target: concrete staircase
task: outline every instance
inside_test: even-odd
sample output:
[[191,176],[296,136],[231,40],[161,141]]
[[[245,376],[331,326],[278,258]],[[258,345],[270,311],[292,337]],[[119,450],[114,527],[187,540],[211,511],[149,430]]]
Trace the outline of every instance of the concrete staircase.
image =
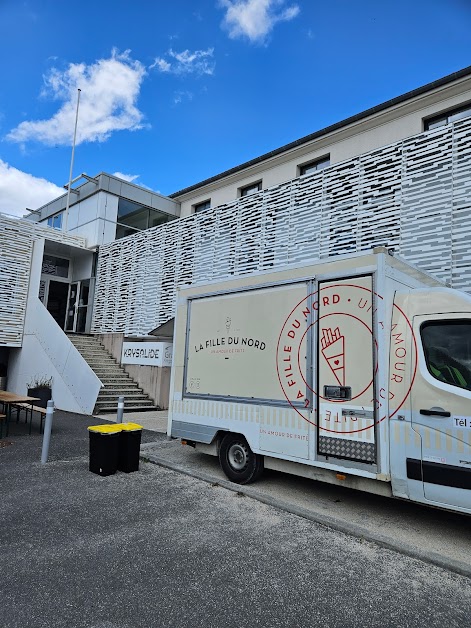
[[116,412],[117,408],[118,396],[124,396],[124,411],[147,411],[160,409],[125,371],[99,341],[93,335],[67,334],[70,340],[104,385],[99,393],[95,407],[95,414]]

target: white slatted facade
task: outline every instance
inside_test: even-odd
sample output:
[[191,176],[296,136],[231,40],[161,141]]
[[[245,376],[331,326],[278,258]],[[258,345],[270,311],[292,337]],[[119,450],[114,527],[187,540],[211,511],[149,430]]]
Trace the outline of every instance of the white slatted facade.
[[117,332],[144,335],[173,316],[177,288],[184,285],[278,268],[290,264],[370,249],[379,245],[393,246],[400,255],[459,289],[471,290],[471,120],[465,119],[446,127],[425,133],[232,202],[111,243],[100,248],[94,314],[93,331],[97,333]]
[[6,215],[0,214],[0,344],[12,347],[20,347],[22,343],[23,331],[29,282],[33,244],[35,240],[42,238],[79,247],[85,247],[85,238],[69,235],[45,226],[41,226],[32,222],[11,218]]

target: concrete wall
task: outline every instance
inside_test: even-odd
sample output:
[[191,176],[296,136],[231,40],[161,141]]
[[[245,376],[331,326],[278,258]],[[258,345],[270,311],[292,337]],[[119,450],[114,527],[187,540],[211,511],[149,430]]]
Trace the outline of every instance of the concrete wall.
[[[155,367],[143,365],[122,364],[122,368],[133,378],[147,395],[162,409],[168,409],[169,399],[170,379],[171,367]],[[122,334],[101,334],[96,336],[101,343],[111,354],[116,360],[121,365],[121,358],[123,341],[127,338]],[[153,338],[150,342],[155,342],[155,338]]]
[[175,198],[181,202],[181,217],[186,216],[192,213],[195,204],[211,199],[211,206],[215,207],[233,200],[238,197],[238,189],[243,186],[261,180],[263,189],[288,181],[299,176],[299,166],[330,154],[331,164],[336,164],[362,154],[421,133],[424,128],[424,119],[471,101],[471,78],[466,78],[454,84],[443,87],[431,93],[425,94],[337,130],[326,135],[257,164],[189,193]]
[[171,368],[167,367],[153,367],[142,365],[131,365],[127,364],[122,366],[129,374],[149,396],[161,409],[168,409],[169,403],[170,377]]
[[78,234],[86,238],[88,247],[92,247],[110,242],[115,239],[118,204],[119,198],[102,191],[101,191],[71,206],[69,210],[68,227],[68,231],[73,234]]
[[74,252],[71,257],[72,261],[71,278],[71,282],[75,282],[81,280],[86,280],[91,278],[93,265],[93,258],[94,254],[90,252],[83,254],[79,255]]

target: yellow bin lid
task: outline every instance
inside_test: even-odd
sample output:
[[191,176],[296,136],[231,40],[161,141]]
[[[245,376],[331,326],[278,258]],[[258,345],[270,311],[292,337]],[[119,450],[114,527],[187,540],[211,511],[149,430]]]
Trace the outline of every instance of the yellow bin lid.
[[140,425],[135,423],[129,422],[122,424],[122,430],[125,431],[135,431],[142,430],[143,426]]
[[122,424],[113,424],[111,425],[106,425],[88,426],[88,430],[95,433],[106,434],[113,434],[118,433],[122,431]]

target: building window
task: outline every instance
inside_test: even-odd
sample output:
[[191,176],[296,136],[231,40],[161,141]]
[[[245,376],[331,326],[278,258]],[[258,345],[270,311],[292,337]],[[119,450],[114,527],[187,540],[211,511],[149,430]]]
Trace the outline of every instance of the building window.
[[209,209],[211,206],[211,200],[209,199],[205,201],[194,205],[193,207],[194,209],[194,213],[196,213]]
[[250,184],[250,185],[242,187],[239,189],[239,193],[240,197],[243,197],[248,196],[254,194],[258,192],[262,189],[262,181],[258,181],[258,182]]
[[137,232],[161,225],[174,218],[174,216],[168,214],[133,202],[120,197],[118,204],[118,213],[116,231],[116,239],[122,238]]
[[50,216],[47,220],[47,225],[54,228],[55,229],[62,229],[62,223],[63,213],[60,213],[53,216]]
[[454,109],[447,112],[431,118],[424,120],[424,130],[426,131],[445,126],[448,124],[460,119],[471,116],[471,106],[470,104]]
[[330,156],[328,156],[299,166],[299,176],[304,176],[302,175],[310,174],[316,171],[321,170],[329,166],[330,166]]

